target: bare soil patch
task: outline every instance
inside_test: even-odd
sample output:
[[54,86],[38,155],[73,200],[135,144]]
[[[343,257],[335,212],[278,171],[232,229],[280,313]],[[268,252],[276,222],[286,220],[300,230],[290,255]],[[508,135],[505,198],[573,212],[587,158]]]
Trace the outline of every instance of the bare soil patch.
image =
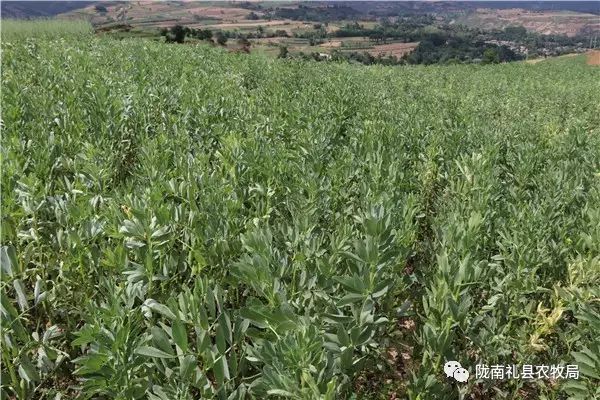
[[596,66],[600,65],[600,50],[595,50],[587,53],[587,64]]

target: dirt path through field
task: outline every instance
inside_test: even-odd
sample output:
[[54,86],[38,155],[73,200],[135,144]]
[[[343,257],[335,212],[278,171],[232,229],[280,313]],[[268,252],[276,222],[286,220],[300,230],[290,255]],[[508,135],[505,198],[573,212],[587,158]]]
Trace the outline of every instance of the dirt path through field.
[[529,64],[536,64],[543,61],[560,59],[561,58],[567,58],[574,57],[582,54],[580,53],[568,53],[570,54],[565,54],[563,55],[545,58],[539,58],[527,60],[525,62]]
[[543,58],[535,58],[537,59],[532,59],[524,61],[528,64],[536,64],[547,59]]

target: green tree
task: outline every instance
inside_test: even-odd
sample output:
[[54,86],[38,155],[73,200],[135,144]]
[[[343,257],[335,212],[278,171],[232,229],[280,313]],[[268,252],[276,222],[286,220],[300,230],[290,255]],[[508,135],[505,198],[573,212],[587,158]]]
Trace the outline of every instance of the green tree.
[[489,48],[484,51],[483,55],[482,64],[486,64],[499,63],[500,61],[499,55],[497,51],[495,49]]
[[250,48],[251,44],[249,40],[244,36],[238,38],[237,42],[241,47],[241,51],[245,52],[246,53],[250,53]]
[[166,34],[166,38],[167,42],[169,42],[184,43],[186,34],[189,32],[189,28],[184,27],[181,25],[175,25],[170,29],[169,33]]
[[200,40],[212,40],[213,33],[212,32],[210,29],[204,29],[206,30],[200,29],[196,32],[196,37]]
[[226,35],[222,32],[221,31],[217,32],[215,36],[216,40],[219,45],[224,46],[226,45],[228,39]]
[[280,45],[279,50],[278,58],[287,58],[289,53],[287,46],[281,46]]

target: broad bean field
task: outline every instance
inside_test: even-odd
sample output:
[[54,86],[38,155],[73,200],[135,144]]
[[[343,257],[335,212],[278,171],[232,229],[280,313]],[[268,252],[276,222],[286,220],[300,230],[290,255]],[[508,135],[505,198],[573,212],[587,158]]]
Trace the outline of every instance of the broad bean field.
[[[1,308],[2,399],[10,399],[390,399],[594,399],[600,393],[600,70],[577,57],[535,64],[463,65],[440,67],[368,67],[346,63],[273,60],[254,54],[233,54],[203,45],[172,45],[150,41],[89,38],[17,38],[2,41]],[[579,379],[477,379],[477,365],[578,365]],[[454,359],[471,373],[466,384],[447,378],[442,366]]]

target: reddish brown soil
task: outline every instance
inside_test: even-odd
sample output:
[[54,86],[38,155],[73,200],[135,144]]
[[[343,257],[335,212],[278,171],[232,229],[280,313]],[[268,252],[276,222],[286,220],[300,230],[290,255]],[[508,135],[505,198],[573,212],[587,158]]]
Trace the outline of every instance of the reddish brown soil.
[[596,66],[600,65],[600,50],[595,50],[587,53],[587,64]]

